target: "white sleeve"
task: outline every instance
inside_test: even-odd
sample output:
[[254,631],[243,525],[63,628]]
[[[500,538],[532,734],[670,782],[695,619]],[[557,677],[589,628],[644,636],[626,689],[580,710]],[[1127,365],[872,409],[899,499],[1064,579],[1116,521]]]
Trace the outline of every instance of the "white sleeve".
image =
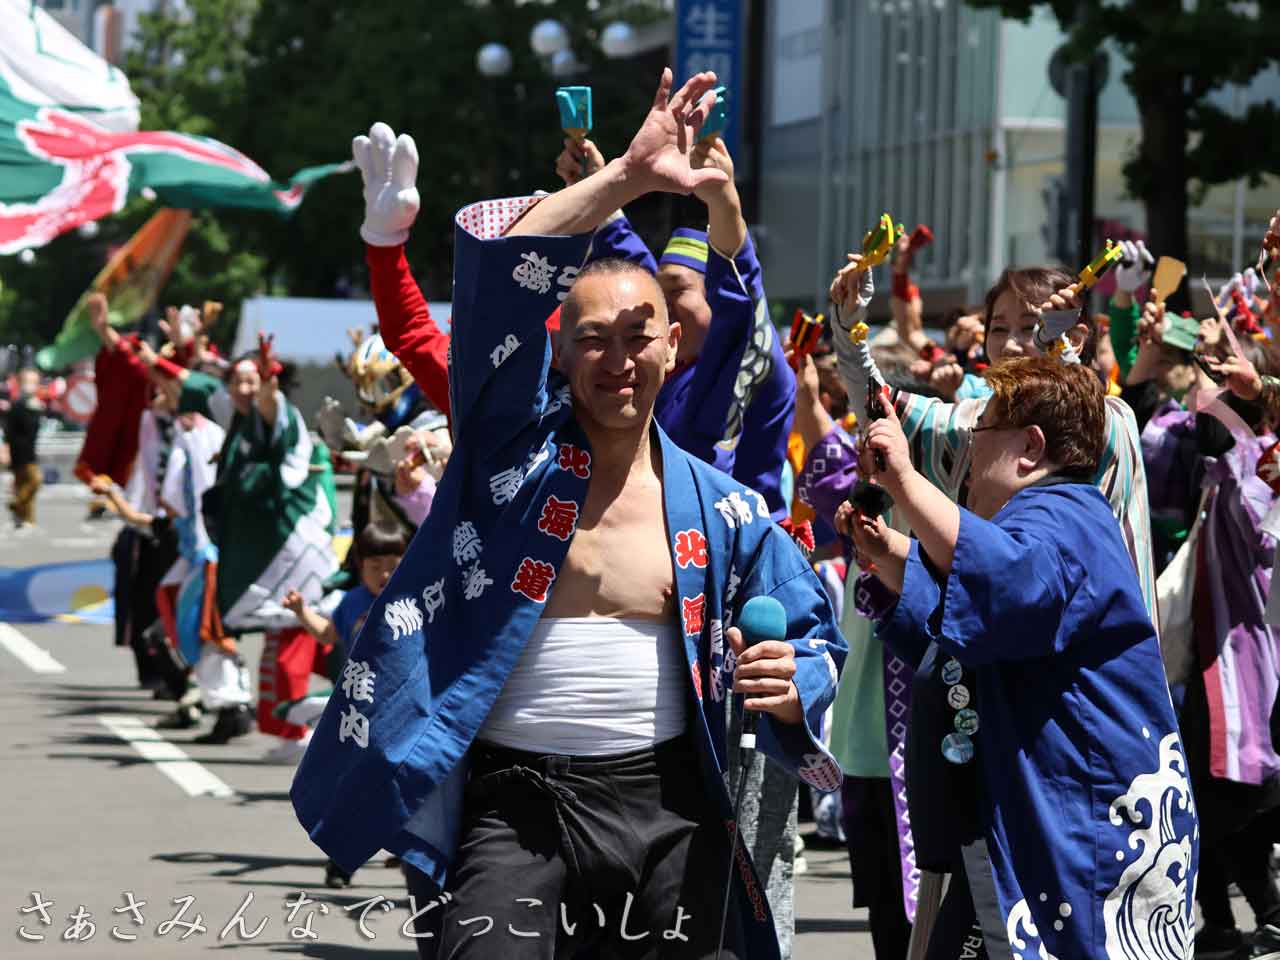
[[175,516],[185,516],[187,511],[186,499],[184,493],[184,479],[188,456],[186,446],[176,443],[170,453],[161,487],[160,497],[171,508]]

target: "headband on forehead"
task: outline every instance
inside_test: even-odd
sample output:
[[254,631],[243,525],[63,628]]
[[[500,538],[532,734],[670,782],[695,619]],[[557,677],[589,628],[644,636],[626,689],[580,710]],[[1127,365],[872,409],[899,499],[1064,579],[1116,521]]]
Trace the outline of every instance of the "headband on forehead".
[[233,372],[256,372],[258,369],[256,362],[248,358],[244,358],[237,362],[233,368]]
[[688,228],[677,228],[673,233],[659,260],[659,266],[670,263],[686,267],[705,275],[707,267],[708,253],[707,235],[704,231]]

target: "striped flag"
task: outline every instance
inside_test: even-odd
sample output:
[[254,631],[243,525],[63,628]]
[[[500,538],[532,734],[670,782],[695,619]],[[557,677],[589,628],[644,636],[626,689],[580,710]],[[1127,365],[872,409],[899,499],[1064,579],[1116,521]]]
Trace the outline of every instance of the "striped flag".
[[286,216],[297,209],[309,185],[327,174],[353,169],[350,163],[305,168],[287,182],[276,182],[258,165],[234,148],[209,138],[171,132],[130,130],[128,108],[132,96],[121,74],[101,61],[97,74],[92,67],[96,57],[40,9],[19,0],[0,0],[0,16],[6,24],[0,35],[0,207],[0,255],[42,245],[66,231],[120,210],[129,198],[142,195],[176,208],[236,207],[262,209]]

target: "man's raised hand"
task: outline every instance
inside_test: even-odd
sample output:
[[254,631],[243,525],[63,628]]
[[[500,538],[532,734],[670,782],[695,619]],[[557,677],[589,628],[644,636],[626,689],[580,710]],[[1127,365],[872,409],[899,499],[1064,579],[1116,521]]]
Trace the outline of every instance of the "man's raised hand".
[[830,300],[848,317],[869,305],[874,293],[874,285],[871,270],[862,265],[862,256],[851,253],[847,255],[849,262],[836,273],[829,290]]
[[726,197],[726,193],[732,190],[734,185],[734,164],[726,146],[721,138],[714,137],[705,142],[698,142],[690,154],[690,165],[696,170],[711,168],[717,168],[724,172],[727,178],[725,182],[708,182],[697,187],[694,192],[698,199],[709,206],[718,200]]
[[695,74],[672,96],[673,76],[670,68],[665,68],[652,107],[623,157],[628,175],[636,179],[641,193],[655,191],[688,194],[705,184],[725,182],[729,177],[718,167],[708,166],[696,170],[690,166],[690,156],[697,142],[697,134],[705,121],[715,98],[703,98],[716,85],[716,75],[710,71]]
[[567,186],[571,186],[580,180],[602,169],[605,163],[602,153],[590,138],[579,141],[567,136],[564,141],[564,147],[556,162],[556,171]]
[[353,158],[362,175],[366,208],[364,221],[360,231],[362,238],[372,246],[396,246],[404,243],[419,210],[420,202],[416,181],[419,159],[415,141],[407,134],[396,135],[386,123],[377,122],[371,128],[368,136],[356,136],[352,142]]

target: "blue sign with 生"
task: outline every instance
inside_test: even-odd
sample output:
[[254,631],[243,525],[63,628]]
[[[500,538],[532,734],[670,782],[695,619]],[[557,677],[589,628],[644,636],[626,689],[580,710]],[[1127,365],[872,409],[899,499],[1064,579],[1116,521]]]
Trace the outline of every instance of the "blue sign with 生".
[[724,128],[720,134],[731,154],[735,156],[739,138],[739,106],[743,97],[733,95],[742,90],[745,79],[742,63],[743,0],[676,0],[675,84],[677,88],[692,75],[705,70],[713,70],[717,76],[717,83],[729,90],[729,107]]

